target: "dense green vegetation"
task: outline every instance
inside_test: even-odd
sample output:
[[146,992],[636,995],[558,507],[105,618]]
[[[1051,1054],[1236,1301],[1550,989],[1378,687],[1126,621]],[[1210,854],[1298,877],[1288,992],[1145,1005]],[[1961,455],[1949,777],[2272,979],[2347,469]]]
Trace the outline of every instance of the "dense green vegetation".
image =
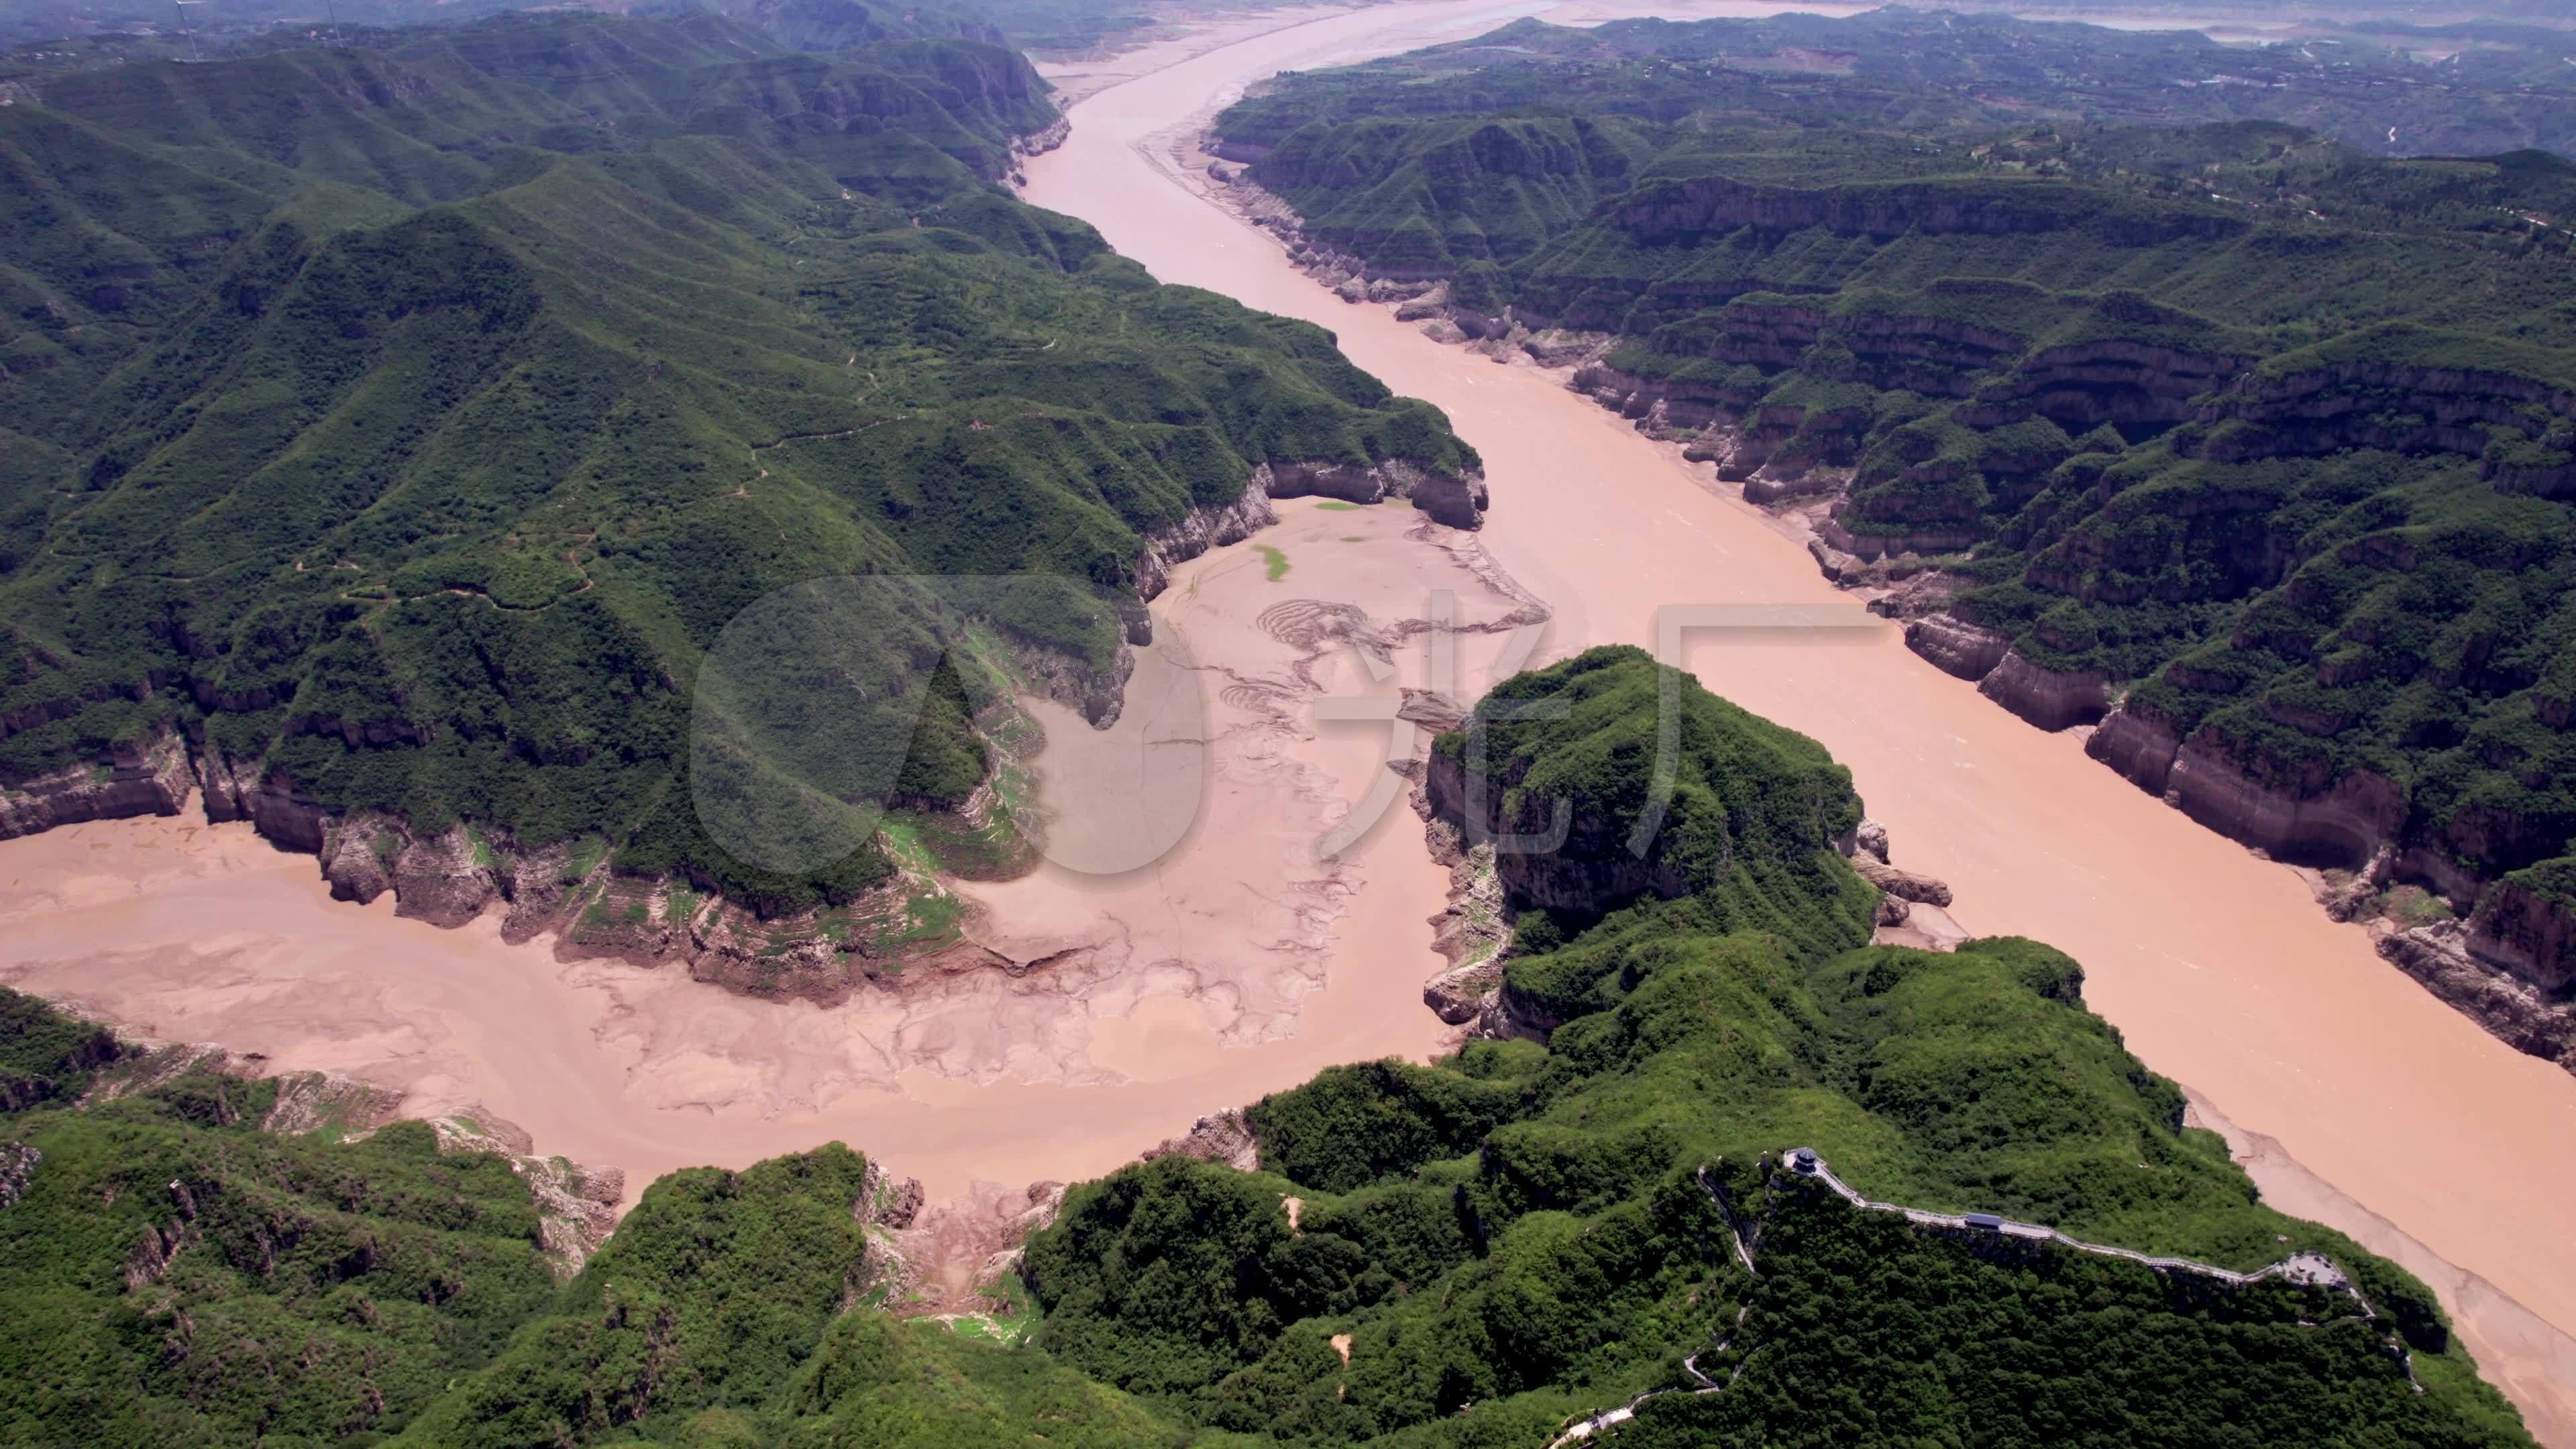
[[520,1321],[550,1301],[554,1286],[527,1188],[500,1157],[441,1154],[427,1125],[401,1122],[351,1144],[326,1131],[296,1137],[262,1131],[281,1084],[196,1073],[132,1096],[74,1107],[95,1074],[124,1055],[102,1031],[0,988],[0,1056],[10,1071],[49,1075],[59,1091],[32,1101],[0,1093],[0,1299],[0,1442],[15,1444],[332,1444],[403,1422],[443,1390],[450,1375],[489,1359]]
[[[1663,898],[1709,932],[1762,931],[1809,955],[1830,954],[1867,940],[1876,896],[1845,864],[1838,850],[1862,818],[1849,773],[1813,740],[1743,711],[1631,646],[1600,646],[1559,664],[1505,681],[1480,702],[1464,729],[1437,737],[1427,792],[1434,811],[1463,823],[1471,840],[1511,836],[1519,848],[1499,851],[1495,867],[1516,905],[1545,910],[1548,942],[1639,896]],[[1670,777],[1656,794],[1661,729],[1671,728]],[[1542,939],[1534,920],[1520,931],[1525,944]]]
[[[1984,939],[1949,953],[1815,945],[1727,923],[1723,879],[1674,898],[1650,897],[1577,932],[1526,933],[1506,966],[1506,1000],[1566,1003],[1547,1042],[1479,1041],[1431,1068],[1391,1061],[1337,1068],[1249,1109],[1262,1160],[1253,1174],[1167,1156],[1075,1190],[1059,1223],[1030,1242],[1026,1273],[1047,1313],[1039,1342],[1054,1355],[1190,1421],[1290,1444],[1539,1445],[1568,1417],[1696,1382],[1682,1364],[1732,1388],[1651,1399],[1628,1434],[1648,1443],[2517,1443],[2522,1431],[2457,1353],[2425,1288],[2333,1233],[2265,1209],[2213,1133],[2182,1127],[2183,1099],[2081,1004],[2079,966],[2037,942]],[[1927,1207],[2004,1212],[2086,1237],[2248,1269],[2309,1248],[2343,1263],[2378,1316],[2363,1321],[2349,1297],[2275,1283],[2233,1292],[2118,1261],[1922,1232],[1777,1170],[1781,1148],[1812,1142],[1870,1195]],[[1515,701],[1579,695],[1650,663],[1608,651],[1512,682]],[[1814,875],[1809,910],[1838,914],[1839,885]],[[1750,844],[1790,866],[1813,842]],[[1736,1257],[1729,1231],[1744,1233],[1760,1276]],[[1615,835],[1568,851],[1597,863]],[[2420,1396],[2393,1354],[2404,1344]]]
[[2227,799],[2184,806],[2286,857],[2357,868],[2380,850],[2466,911],[2484,883],[2576,850],[2565,660],[2575,655],[2576,297],[2563,218],[2576,211],[2576,164],[2565,160],[2568,79],[2533,74],[2503,37],[2436,68],[2366,41],[2229,49],[2200,38],[1895,10],[1846,19],[1619,23],[1578,31],[1523,22],[1477,40],[1347,69],[1290,76],[1218,118],[1226,150],[1297,208],[1311,241],[1370,277],[1445,284],[1454,321],[1484,339],[1561,328],[1611,339],[1576,381],[1770,499],[1813,502],[1837,578],[1901,592],[1878,606],[1900,617],[1945,610],[1985,631],[2026,667],[1998,697],[2051,728],[2123,707],[2129,731],[2097,751],[2161,795],[2179,750],[2275,799],[2286,822],[2248,823]]
[[[603,838],[628,872],[676,872],[770,912],[841,898],[886,874],[882,852],[861,838],[759,859],[701,829],[692,798],[800,798],[846,785],[732,747],[776,733],[801,680],[765,677],[697,695],[699,658],[746,604],[817,577],[1058,574],[1085,606],[1039,588],[977,597],[1001,648],[1062,656],[1076,679],[1106,675],[1145,532],[1235,497],[1265,459],[1474,465],[1435,410],[1390,396],[1314,329],[1151,280],[1079,222],[1020,204],[996,186],[1023,140],[1058,119],[1025,60],[989,40],[894,36],[830,54],[799,53],[713,14],[662,20],[548,14],[397,35],[386,49],[285,50],[205,65],[127,64],[52,79],[38,103],[0,108],[0,153],[15,184],[0,199],[0,398],[0,782],[81,766],[165,730],[327,812],[382,811],[429,835],[469,819],[505,848]],[[939,656],[961,637],[926,594],[901,594],[844,655],[868,690],[837,736],[900,743],[912,718],[932,721],[922,801],[961,797],[955,768],[981,754],[965,710],[925,702]],[[730,774],[691,776],[694,726]],[[794,821],[792,844],[832,838],[824,826]]]
[[[350,0],[327,7],[327,18],[292,0],[244,0],[175,18],[141,0],[25,0],[0,19],[0,43],[17,49],[0,55],[0,77],[14,62],[32,76],[103,61],[224,56],[325,43],[374,45],[405,28],[472,21],[498,12],[542,8],[520,0]],[[667,17],[706,12],[755,26],[780,43],[803,51],[841,51],[895,38],[961,38],[1008,42],[1036,50],[1079,50],[1120,43],[1154,24],[1150,8],[1120,0],[975,0],[971,3],[908,3],[897,7],[850,0],[651,0],[622,10],[630,15]]]
[[1523,19],[1485,36],[1348,69],[1309,73],[1243,102],[1222,119],[1220,132],[1237,143],[1274,144],[1305,124],[1533,111],[1663,122],[1758,115],[1887,132],[1921,132],[1942,127],[2014,128],[2038,119],[2168,127],[2248,120],[2293,123],[2381,155],[2474,155],[2536,147],[2567,153],[2576,142],[2562,32],[2490,21],[2426,29],[2383,22],[2271,45],[2222,44],[2195,30],[2154,31],[2019,19],[2000,14],[1894,6],[1841,18],[1797,13],[1688,22],[1646,17],[1577,28]]
[[[1983,939],[1947,955],[1761,928],[1843,918],[1849,872],[1813,862],[1818,836],[1857,818],[1847,779],[1811,744],[1688,694],[1692,759],[1675,828],[1707,830],[1721,813],[1758,817],[1725,832],[1778,916],[1741,916],[1744,876],[1696,868],[1677,890],[1522,913],[1506,1000],[1562,1004],[1546,1040],[1479,1040],[1430,1067],[1394,1061],[1343,1066],[1252,1106],[1257,1172],[1168,1155],[1074,1188],[1058,1221],[1029,1240],[1021,1273],[1045,1315],[1035,1342],[1007,1348],[875,1312],[885,1290],[869,1224],[883,1184],[838,1145],[735,1172],[693,1168],[656,1182],[611,1240],[560,1290],[546,1280],[525,1195],[498,1158],[438,1154],[415,1124],[347,1144],[256,1130],[269,1084],[193,1076],[125,1099],[0,1116],[0,1167],[43,1151],[0,1216],[0,1293],[46,1310],[0,1323],[11,1371],[0,1442],[131,1443],[854,1445],[1489,1446],[1535,1449],[1571,1418],[1647,1397],[1624,1436],[1643,1442],[2516,1445],[2531,1441],[2464,1355],[2425,1286],[2332,1232],[2265,1209],[2214,1133],[2182,1127],[2182,1097],[2081,1004],[2079,966],[2037,942]],[[1602,879],[1642,804],[1598,700],[1651,723],[1659,678],[1635,651],[1603,650],[1511,683],[1509,704],[1569,703],[1563,718],[1484,707],[1509,772],[1599,745],[1548,787],[1599,785],[1558,880]],[[2081,1237],[2250,1269],[2302,1249],[2330,1256],[2354,1291],[2274,1279],[2244,1287],[1856,1210],[1776,1160],[1786,1145],[1811,1144],[1874,1197],[2053,1223]],[[82,1031],[27,1003],[0,997],[12,1071],[80,1073]],[[143,1225],[172,1224],[158,1258],[129,1251]],[[1786,784],[1812,821],[1761,805]],[[351,1360],[351,1323],[382,1324]]]
[[[351,1142],[334,1130],[266,1131],[283,1084],[196,1071],[152,1084],[106,1033],[0,987],[0,1058],[11,1071],[52,1071],[64,1092],[39,1104],[0,1103],[0,1445],[161,1446],[555,1445],[593,1443],[877,1445],[897,1449],[1028,1443],[1032,1425],[1046,1425],[1050,1443],[1122,1448],[1187,1438],[1120,1396],[1042,1358],[880,1316],[867,1231],[852,1214],[873,1189],[865,1160],[836,1144],[735,1172],[695,1169],[656,1182],[582,1274],[560,1284],[549,1266],[527,1184],[497,1155],[440,1150],[429,1125],[403,1121]],[[124,1095],[78,1104],[78,1086],[99,1068],[97,1041],[107,1042]]]

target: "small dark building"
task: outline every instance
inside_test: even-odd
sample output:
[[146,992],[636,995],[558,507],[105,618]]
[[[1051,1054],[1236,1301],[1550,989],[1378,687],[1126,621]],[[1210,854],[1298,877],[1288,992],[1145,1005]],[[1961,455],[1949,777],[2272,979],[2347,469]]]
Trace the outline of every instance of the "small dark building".
[[1798,1149],[1791,1154],[1791,1165],[1794,1171],[1803,1174],[1812,1174],[1817,1171],[1818,1161],[1815,1152],[1805,1149]]

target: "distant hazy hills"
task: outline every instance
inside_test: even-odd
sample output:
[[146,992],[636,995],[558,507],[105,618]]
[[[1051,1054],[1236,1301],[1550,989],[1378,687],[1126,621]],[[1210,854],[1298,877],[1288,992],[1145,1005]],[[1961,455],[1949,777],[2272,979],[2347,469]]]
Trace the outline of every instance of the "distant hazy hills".
[[904,37],[1004,40],[1038,49],[1080,49],[1150,23],[1150,7],[1113,0],[998,0],[994,3],[873,4],[863,0],[608,0],[574,6],[543,6],[517,0],[193,0],[184,15],[145,0],[22,0],[0,18],[0,45],[32,45],[69,38],[100,38],[135,53],[217,56],[332,37],[369,44],[383,38],[374,32],[428,25],[455,25],[514,10],[566,9],[641,18],[676,18],[695,13],[714,14],[751,25],[781,45],[800,50],[837,51]]

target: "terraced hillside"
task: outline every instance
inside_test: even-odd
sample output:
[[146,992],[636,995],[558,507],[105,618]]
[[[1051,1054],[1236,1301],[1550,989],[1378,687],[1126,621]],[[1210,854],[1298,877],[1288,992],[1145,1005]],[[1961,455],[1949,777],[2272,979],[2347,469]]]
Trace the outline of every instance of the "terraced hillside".
[[[2287,115],[2346,127],[2326,101],[2348,83],[2491,120],[2565,84],[2379,57],[2317,81],[2279,52],[2075,27],[1887,12],[1846,21],[1622,23],[1579,34],[1522,24],[1471,43],[1283,82],[1219,117],[1220,148],[1295,212],[1298,246],[1350,296],[1400,297],[1437,332],[1577,366],[1572,382],[1742,485],[1747,499],[1810,519],[1820,566],[1906,621],[1915,648],[2042,728],[2093,726],[2092,754],[2212,826],[2276,856],[2329,870],[2335,912],[2390,921],[2384,953],[2526,1049],[2576,1065],[2576,964],[2560,877],[2575,845],[2575,670],[2576,304],[2564,219],[2576,210],[2576,165],[2544,150],[2394,160],[2266,118],[2158,130],[2137,120]],[[2277,85],[2176,87],[2172,77],[2259,64],[2282,66]]]
[[[1866,945],[1876,894],[1844,859],[1861,814],[1847,777],[1817,746],[1674,679],[1682,757],[1645,866],[1627,845],[1648,806],[1662,676],[1642,651],[1612,647],[1515,680],[1437,746],[1432,809],[1454,830],[1543,828],[1564,806],[1564,842],[1515,866],[1494,1034],[1429,1067],[1394,1061],[1338,1067],[1063,1198],[1061,1216],[987,1271],[1013,1316],[901,1320],[914,1191],[837,1144],[730,1173],[696,1168],[664,1178],[568,1282],[546,1276],[544,1218],[494,1157],[404,1123],[351,1143],[268,1108],[279,1085],[195,1072],[102,1101],[137,1065],[111,1037],[0,995],[0,1072],[29,1084],[0,1114],[0,1292],[42,1311],[0,1318],[0,1442],[806,1445],[1538,1448],[1630,1404],[1615,1443],[2527,1446],[2421,1283],[2332,1232],[2264,1208],[2216,1135],[2182,1126],[2183,1097],[2083,1006],[2081,966],[2038,942],[1983,939],[1950,954]],[[2297,1256],[2302,1268],[2239,1282],[1980,1226],[1962,1213],[2006,1214],[2093,1243],[2246,1271]],[[1853,1191],[1926,1209],[1933,1223],[1857,1206],[1780,1154],[1812,1143]]]
[[[159,810],[202,788],[210,810],[320,855],[341,892],[452,920],[506,895],[516,932],[565,921],[621,951],[712,928],[715,894],[744,955],[787,973],[782,920],[827,977],[842,950],[928,934],[869,810],[905,805],[971,869],[1010,847],[1006,684],[1046,687],[1104,713],[1167,562],[1236,530],[1253,481],[1406,492],[1449,523],[1476,524],[1477,462],[1430,407],[1398,399],[1342,359],[1325,333],[1152,281],[1079,222],[1018,203],[996,184],[1062,124],[1021,56],[982,40],[893,39],[829,56],[794,52],[703,13],[665,22],[554,15],[418,33],[397,50],[302,50],[201,65],[132,65],[63,77],[0,115],[7,305],[0,326],[0,832]],[[804,769],[762,747],[805,686],[782,671],[698,692],[701,655],[745,606],[791,584],[862,575],[867,628],[839,639],[844,738],[892,741],[896,756]],[[694,805],[718,798],[786,812],[781,831],[836,848],[763,852],[709,838]],[[961,599],[894,582],[904,576],[1028,574],[1060,583]]]

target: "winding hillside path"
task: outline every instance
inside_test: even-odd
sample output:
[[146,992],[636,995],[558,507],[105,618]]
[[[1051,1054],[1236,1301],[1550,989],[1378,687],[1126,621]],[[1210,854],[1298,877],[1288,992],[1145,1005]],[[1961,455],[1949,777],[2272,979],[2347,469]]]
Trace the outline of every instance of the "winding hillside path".
[[[2301,1251],[2249,1273],[2203,1262],[2079,1240],[2053,1228],[1992,1214],[1944,1212],[1869,1199],[1841,1179],[1812,1148],[1791,1148],[1781,1154],[1771,1172],[1815,1179],[1858,1209],[1899,1214],[1918,1227],[1966,1232],[1992,1232],[2001,1236],[2050,1243],[2064,1249],[2126,1260],[2162,1273],[2202,1276],[2240,1288],[2273,1279],[2346,1293],[2359,1311],[2309,1328],[2350,1321],[2375,1322],[2380,1315],[2342,1269],[2322,1254]],[[1649,1400],[1675,1394],[1707,1395],[1730,1388],[1755,1355],[1749,1353],[1720,1383],[1698,1369],[1698,1359],[1727,1351],[1750,1311],[1750,1304],[1739,1308],[1732,1329],[1708,1347],[1684,1358],[1681,1367],[1696,1384],[1644,1391],[1622,1405],[1574,1420],[1547,1447],[1561,1449],[1634,1417],[1638,1407]],[[1735,1254],[1750,1275],[1761,1276],[1751,1249],[1732,1205],[1701,1170],[1699,1184],[1726,1218]],[[2395,1350],[2417,1392],[2410,1355],[2399,1342]]]
[[[1834,1174],[1820,1155],[1813,1155],[1813,1173],[1793,1166],[1791,1171],[1814,1177],[1857,1208],[1901,1214],[1915,1225],[1963,1230],[1991,1230],[2004,1236],[2049,1241],[2071,1250],[2129,1260],[2159,1271],[2209,1277],[2239,1287],[2277,1277],[2296,1283],[2350,1292],[2360,1306],[2363,1319],[2375,1319],[2377,1315],[2342,1270],[2321,1254],[2301,1252],[2248,1273],[2185,1258],[2151,1255],[2132,1249],[2083,1241],[2048,1227],[1989,1214],[1947,1213],[1869,1199]],[[1792,1149],[1785,1158],[1795,1165],[1801,1152],[1812,1153],[1812,1149]]]
[[[1818,739],[1851,769],[1873,815],[1888,824],[1906,866],[1952,883],[1966,928],[2048,941],[2085,963],[2087,999],[2147,1062],[2223,1112],[2266,1192],[2396,1259],[2440,1291],[2480,1363],[2549,1443],[2576,1443],[2576,1077],[2500,1043],[2377,957],[2363,931],[2329,921],[2291,870],[2261,862],[2085,756],[2079,734],[2039,732],[1906,650],[1892,630],[1853,629],[1804,640],[1694,633],[1678,659],[1733,702]],[[1539,0],[1400,0],[1260,32],[1223,47],[1134,52],[1120,67],[1131,76],[1073,105],[1068,143],[1027,163],[1029,200],[1083,217],[1162,280],[1206,287],[1331,329],[1349,358],[1396,390],[1435,402],[1485,458],[1493,505],[1480,538],[1498,565],[1554,611],[1538,664],[1596,643],[1657,644],[1657,608],[1668,605],[1858,606],[1823,579],[1803,547],[1669,450],[1524,360],[1504,365],[1433,341],[1382,306],[1346,304],[1294,268],[1277,239],[1228,213],[1200,165],[1195,140],[1218,108],[1273,73],[1341,64],[1481,33],[1519,15],[1565,16]],[[1675,17],[1717,12],[1695,0],[1660,0],[1649,8]],[[1732,13],[1770,13],[1786,6],[1745,3]]]

